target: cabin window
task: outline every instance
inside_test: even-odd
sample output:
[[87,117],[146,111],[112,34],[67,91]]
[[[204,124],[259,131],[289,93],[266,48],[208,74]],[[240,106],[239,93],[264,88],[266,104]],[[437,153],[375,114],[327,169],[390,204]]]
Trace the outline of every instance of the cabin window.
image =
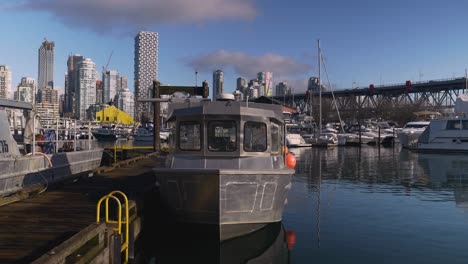
[[208,150],[213,151],[229,152],[237,150],[237,146],[236,133],[237,129],[235,121],[209,121],[208,124]]
[[109,117],[106,117],[106,121],[109,121]]
[[280,134],[279,126],[276,124],[272,123],[271,126],[271,152],[274,153],[279,153],[280,151],[280,145],[281,141]]
[[98,116],[97,119],[97,121],[100,121],[101,119],[102,118]]
[[449,130],[459,130],[461,127],[460,120],[448,120],[447,123],[446,129]]
[[244,126],[244,151],[251,152],[263,152],[267,150],[267,133],[266,124],[262,122],[246,122]]
[[468,120],[462,120],[462,129],[467,130],[468,130]]
[[201,130],[201,127],[200,123],[196,122],[180,122],[179,129],[179,148],[182,150],[192,151],[196,151],[201,150],[201,138],[200,134]]

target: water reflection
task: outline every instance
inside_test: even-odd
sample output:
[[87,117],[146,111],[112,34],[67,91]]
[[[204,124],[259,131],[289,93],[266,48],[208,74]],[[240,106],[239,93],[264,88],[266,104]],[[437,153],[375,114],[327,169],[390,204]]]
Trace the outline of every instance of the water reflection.
[[[283,264],[290,263],[292,244],[288,245],[286,232],[282,223],[272,223],[254,232],[244,236],[234,238],[224,241],[219,241],[218,228],[200,225],[187,225],[167,224],[157,232],[150,236],[151,242],[147,241],[143,247],[143,252],[139,253],[136,263],[221,263],[225,264],[244,263],[264,263]],[[149,234],[145,232],[145,237]]]
[[[463,187],[468,186],[468,156],[464,155],[421,154],[405,151],[399,152],[392,149],[379,150],[373,146],[368,148],[335,148],[331,149],[305,148],[293,150],[298,160],[296,171],[296,181],[306,181],[310,192],[318,190],[322,181],[329,183],[338,182],[346,187],[354,187],[354,184],[366,184],[366,191],[373,192],[392,192],[396,194],[411,194],[412,190],[423,190],[427,188],[432,190],[445,191],[451,190],[455,187]],[[441,192],[442,199],[446,194]]]
[[323,149],[315,148],[293,149],[298,161],[293,185],[283,219],[286,225],[296,230],[300,238],[294,252],[296,263],[305,263],[313,261],[317,263],[466,263],[468,255],[464,247],[468,240],[468,155],[452,155],[420,154],[392,148],[362,147],[364,148],[343,148]]

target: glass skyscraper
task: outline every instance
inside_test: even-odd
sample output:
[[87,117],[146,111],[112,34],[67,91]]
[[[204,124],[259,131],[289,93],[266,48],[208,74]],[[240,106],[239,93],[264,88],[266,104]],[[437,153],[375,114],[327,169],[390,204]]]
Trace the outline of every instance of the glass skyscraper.
[[54,88],[54,83],[53,79],[54,77],[53,73],[54,63],[54,51],[55,45],[54,41],[50,42],[45,39],[42,43],[38,51],[38,89]]

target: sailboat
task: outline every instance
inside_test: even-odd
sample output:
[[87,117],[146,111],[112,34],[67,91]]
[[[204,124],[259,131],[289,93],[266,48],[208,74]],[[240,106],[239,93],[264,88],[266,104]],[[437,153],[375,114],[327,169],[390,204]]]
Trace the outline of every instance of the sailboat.
[[327,147],[337,146],[338,144],[338,138],[336,133],[329,131],[323,131],[322,128],[322,92],[321,71],[321,65],[322,59],[320,45],[320,40],[318,40],[318,67],[319,75],[318,79],[319,91],[319,137],[318,135],[316,146]]

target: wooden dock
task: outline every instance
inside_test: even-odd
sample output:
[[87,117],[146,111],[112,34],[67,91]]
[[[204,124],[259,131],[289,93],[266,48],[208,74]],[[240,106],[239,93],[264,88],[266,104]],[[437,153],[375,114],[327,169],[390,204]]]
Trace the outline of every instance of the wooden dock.
[[[138,215],[144,210],[142,201],[145,194],[153,188],[155,180],[152,172],[152,168],[161,164],[161,159],[154,155],[148,155],[146,158],[130,161],[111,168],[102,169],[93,176],[85,176],[54,186],[48,186],[46,191],[26,199],[8,204],[0,207],[0,263],[30,263],[40,258],[44,260],[44,255],[54,255],[53,249],[60,246],[66,241],[84,230],[90,229],[90,225],[96,222],[96,206],[100,198],[115,190],[123,191],[136,205]],[[102,228],[96,224],[96,229]],[[70,256],[66,258],[71,261]]]

